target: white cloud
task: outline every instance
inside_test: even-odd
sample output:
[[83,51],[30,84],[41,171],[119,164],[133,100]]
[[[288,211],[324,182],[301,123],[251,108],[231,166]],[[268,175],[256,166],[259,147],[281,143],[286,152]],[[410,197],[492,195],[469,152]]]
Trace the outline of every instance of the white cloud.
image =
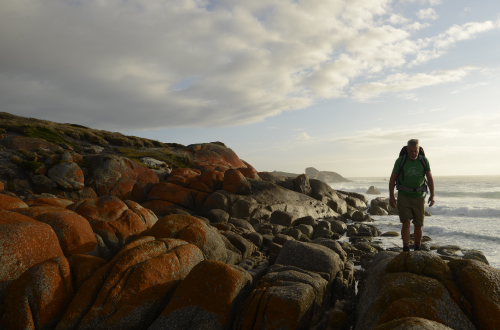
[[416,31],[429,27],[430,25],[429,23],[425,23],[415,22],[410,24],[409,24],[405,26],[404,27],[405,30],[413,32]]
[[417,17],[423,20],[435,20],[439,17],[436,11],[432,8],[428,8],[426,9],[422,9],[417,12]]
[[480,83],[473,84],[469,84],[459,89],[452,92],[452,94],[456,94],[461,92],[465,90],[472,89],[477,87],[484,86],[488,85],[488,83],[484,82],[478,82]]
[[462,79],[471,71],[477,69],[473,67],[465,67],[454,70],[444,70],[432,72],[430,74],[420,73],[411,75],[404,73],[393,74],[382,80],[355,87],[352,90],[353,97],[361,101],[365,101],[385,93],[392,93],[417,89],[423,87],[449,82],[454,82]]
[[377,145],[408,141],[409,139],[417,137],[421,140],[427,140],[439,138],[449,138],[458,137],[464,135],[458,129],[438,127],[434,127],[427,125],[418,125],[411,127],[406,127],[390,129],[375,128],[368,130],[363,130],[355,132],[351,135],[338,138],[335,138],[334,141],[349,143],[371,145]]
[[414,3],[416,2],[421,4],[424,5],[429,4],[427,5],[434,6],[439,5],[443,3],[444,0],[401,0],[401,2]]
[[[455,26],[437,36],[420,40],[412,36],[412,32],[427,27],[428,23],[413,22],[393,11],[391,0],[312,0],[308,1],[280,0],[232,1],[170,0],[48,1],[19,0],[15,1],[0,1],[0,44],[0,90],[1,110],[27,116],[81,124],[98,128],[135,130],[185,126],[229,126],[253,123],[286,111],[306,108],[319,99],[349,97],[355,78],[373,82],[364,87],[355,86],[355,98],[362,99],[398,88],[385,77],[392,69],[403,70],[415,56],[414,65],[439,57],[456,42],[469,39],[498,25],[489,21]],[[403,90],[410,90],[420,85],[406,74]],[[421,1],[424,6],[435,6],[438,1]]]
[[420,64],[439,57],[446,53],[449,48],[459,41],[473,39],[476,35],[499,27],[499,22],[495,23],[491,21],[486,21],[484,22],[472,22],[461,25],[454,25],[444,32],[434,37],[424,39],[419,42],[421,49],[418,53],[415,59],[411,64]]
[[298,140],[308,140],[312,138],[307,134],[308,133],[303,132],[301,134],[297,135],[295,139]]
[[397,14],[392,14],[387,20],[388,23],[396,25],[400,25],[404,24],[409,23],[410,20],[401,15]]

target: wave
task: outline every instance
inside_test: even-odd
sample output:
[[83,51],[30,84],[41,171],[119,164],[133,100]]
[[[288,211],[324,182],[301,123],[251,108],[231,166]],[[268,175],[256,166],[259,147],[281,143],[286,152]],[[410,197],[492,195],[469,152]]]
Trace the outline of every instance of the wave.
[[428,208],[428,211],[433,215],[438,215],[455,216],[476,218],[480,218],[484,217],[487,218],[492,217],[496,217],[500,218],[500,209],[496,208],[486,207],[473,207],[469,206],[453,207],[445,205],[446,206],[440,206],[436,205],[431,208]]
[[500,199],[500,191],[484,192],[469,192],[447,191],[438,191],[440,190],[436,191],[436,196],[450,197],[465,198],[477,198],[496,199]]
[[437,236],[438,237],[463,237],[470,240],[474,241],[479,240],[483,240],[493,242],[500,243],[500,237],[496,235],[487,235],[479,233],[470,232],[470,231],[466,232],[458,230],[454,231],[447,228],[442,227],[438,226],[425,226],[425,235],[429,235],[431,237]]

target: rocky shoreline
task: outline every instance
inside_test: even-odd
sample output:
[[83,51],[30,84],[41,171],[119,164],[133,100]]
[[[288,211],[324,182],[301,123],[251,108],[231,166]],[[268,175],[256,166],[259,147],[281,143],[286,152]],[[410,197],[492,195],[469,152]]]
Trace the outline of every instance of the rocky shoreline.
[[[259,172],[220,142],[191,145],[166,145],[135,147],[126,158],[112,142],[96,144],[62,135],[69,143],[55,143],[4,129],[0,142],[0,302],[0,329],[7,329],[393,329],[500,329],[500,270],[491,267],[480,251],[463,251],[459,257],[454,246],[434,247],[431,241],[424,243],[424,251],[405,253],[398,247],[385,250],[376,242],[382,234],[371,222],[379,214],[395,214],[386,201],[378,197],[369,202],[364,195],[333,190],[326,182],[303,175],[287,177],[267,172]],[[182,161],[187,167],[170,165],[172,160]],[[170,158],[160,159],[167,152]]]

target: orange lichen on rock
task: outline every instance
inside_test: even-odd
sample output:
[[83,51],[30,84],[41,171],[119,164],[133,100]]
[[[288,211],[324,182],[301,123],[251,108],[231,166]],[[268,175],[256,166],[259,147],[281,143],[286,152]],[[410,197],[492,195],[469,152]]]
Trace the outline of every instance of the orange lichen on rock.
[[229,192],[242,195],[247,195],[251,193],[251,186],[247,179],[243,175],[239,170],[233,169],[229,169],[224,173],[224,177],[222,189]]
[[31,267],[16,280],[12,284],[9,289],[5,301],[5,310],[2,318],[0,321],[0,327],[7,329],[53,329],[61,318],[64,312],[74,295],[73,287],[69,265],[67,261],[64,257],[56,257],[41,262]]
[[104,259],[97,257],[89,255],[78,254],[74,254],[67,258],[71,269],[73,277],[73,285],[76,292],[86,280],[88,280],[99,268],[103,266],[107,263]]
[[414,274],[421,275],[433,278],[439,281],[449,280],[453,280],[453,276],[449,267],[438,255],[428,252],[422,251],[411,253],[401,253],[388,263],[386,271],[389,272],[410,272]]
[[102,237],[104,242],[108,248],[116,253],[120,248],[129,242],[134,237],[146,230],[151,223],[151,218],[144,219],[145,213],[141,210],[139,215],[132,210],[139,209],[136,204],[131,204],[133,209],[129,209],[126,203],[116,197],[110,196],[105,196],[95,199],[86,199],[74,204],[71,208],[77,213],[81,215],[88,220],[94,232]]
[[139,203],[143,202],[151,186],[159,182],[159,178],[153,171],[126,158],[112,155],[98,156],[87,157],[87,160],[92,164],[94,184],[95,190],[99,196],[105,196],[109,195],[117,197],[124,200],[133,200]]
[[20,213],[30,217],[36,220],[47,224],[52,227],[57,236],[61,248],[65,254],[75,254],[91,252],[96,247],[97,243],[94,233],[89,223],[86,219],[74,212],[63,208],[51,206],[34,206],[34,207],[15,209],[10,211]]
[[329,305],[330,296],[328,282],[317,273],[306,271],[297,267],[274,265],[261,281],[246,301],[238,314],[234,329],[242,330],[265,329],[309,329],[314,328],[324,314]]
[[26,208],[29,206],[21,200],[17,198],[2,194],[0,194],[0,210],[8,210],[18,208]]
[[45,260],[56,257],[63,256],[63,252],[59,244],[58,239],[53,229],[48,225],[18,213],[0,210],[0,303],[3,301],[6,291],[12,282],[20,276],[30,267]]
[[203,183],[198,181],[194,181],[196,182],[192,182],[189,186],[189,188],[195,190],[207,193],[211,193],[214,191],[211,189]]
[[145,201],[156,200],[161,200],[169,202],[194,210],[195,208],[195,202],[192,194],[192,190],[172,183],[159,183],[154,185],[147,197]]
[[251,276],[246,272],[237,270],[221,262],[210,260],[204,260],[194,267],[175,292],[169,303],[149,330],[162,329],[167,329],[175,324],[176,326],[188,328],[189,324],[194,322],[199,328],[223,329],[232,324],[232,320],[246,295],[246,288],[251,281]]
[[220,189],[222,186],[224,177],[224,173],[219,171],[213,170],[209,170],[204,172],[198,177],[198,181],[204,184],[209,188],[213,190]]
[[257,171],[252,167],[247,167],[245,168],[238,168],[238,169],[242,174],[245,177],[250,179],[261,180],[260,176],[259,176]]
[[58,207],[65,208],[73,204],[75,202],[69,199],[59,198],[39,197],[39,198],[27,200],[26,204],[30,206],[35,205],[45,205],[54,206]]
[[457,281],[464,295],[470,302],[472,306],[473,319],[474,323],[478,329],[500,329],[500,270],[489,266],[481,262],[470,260],[452,260],[449,264],[457,278]]
[[179,240],[154,240],[150,237],[144,237],[129,244],[121,251],[107,264],[96,271],[91,278],[82,285],[56,329],[60,330],[71,329],[132,329],[147,328],[154,320],[150,316],[157,315],[163,310],[175,289],[196,264],[204,259],[202,252],[195,246]]
[[473,325],[468,318],[459,307],[451,298],[446,288],[442,283],[435,279],[410,273],[400,272],[396,273],[389,273],[382,276],[380,283],[380,290],[372,307],[372,311],[381,316],[376,324],[383,324],[399,318],[415,316],[442,323],[452,328],[469,329],[474,329]]
[[182,215],[168,215],[158,220],[158,221],[147,233],[148,236],[153,236],[157,239],[162,238],[176,238],[184,240],[199,247],[202,252],[206,255],[207,259],[216,260],[225,262],[227,258],[227,253],[224,242],[222,240],[216,229],[207,224],[202,220],[192,216]]

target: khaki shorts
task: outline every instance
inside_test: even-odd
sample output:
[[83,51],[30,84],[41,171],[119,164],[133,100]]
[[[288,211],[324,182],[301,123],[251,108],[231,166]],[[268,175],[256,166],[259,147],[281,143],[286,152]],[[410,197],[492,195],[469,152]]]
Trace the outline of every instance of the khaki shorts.
[[425,197],[420,198],[416,197],[408,197],[398,194],[397,204],[397,208],[399,212],[400,222],[402,223],[410,219],[412,219],[413,224],[422,227],[424,226],[425,208]]

